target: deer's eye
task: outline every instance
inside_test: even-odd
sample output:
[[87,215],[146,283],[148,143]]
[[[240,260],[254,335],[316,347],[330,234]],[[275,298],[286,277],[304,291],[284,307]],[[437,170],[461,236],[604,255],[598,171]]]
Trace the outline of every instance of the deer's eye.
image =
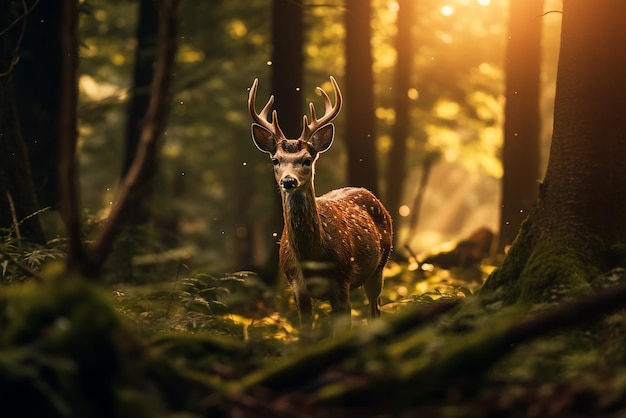
[[273,165],[276,166],[280,165],[279,164],[279,160],[276,158],[272,158],[271,160]]
[[307,167],[311,166],[313,161],[312,158],[305,158],[302,163],[304,165],[302,166],[307,166]]

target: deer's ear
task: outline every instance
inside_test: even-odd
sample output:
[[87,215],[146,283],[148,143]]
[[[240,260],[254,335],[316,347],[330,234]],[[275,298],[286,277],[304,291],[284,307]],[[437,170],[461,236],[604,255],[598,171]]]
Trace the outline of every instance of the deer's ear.
[[258,124],[254,123],[252,125],[252,137],[255,144],[260,151],[273,155],[276,151],[276,138],[270,131]]
[[334,136],[334,125],[331,123],[323,126],[313,133],[309,142],[313,149],[318,153],[322,153],[329,149],[332,144]]

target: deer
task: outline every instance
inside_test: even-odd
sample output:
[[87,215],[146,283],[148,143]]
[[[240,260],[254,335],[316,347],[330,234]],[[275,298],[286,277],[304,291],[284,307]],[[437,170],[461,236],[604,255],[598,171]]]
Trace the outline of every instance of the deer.
[[334,105],[323,88],[316,87],[324,101],[325,113],[318,119],[313,102],[309,104],[311,121],[304,114],[302,131],[298,139],[286,138],[279,125],[277,111],[273,109],[271,121],[267,118],[275,99],[272,94],[260,113],[256,112],[257,79],[252,83],[248,98],[248,108],[253,121],[251,128],[253,142],[259,150],[269,155],[274,168],[274,175],[281,194],[284,223],[279,250],[279,269],[291,287],[299,317],[301,336],[311,332],[313,317],[313,298],[330,301],[333,332],[351,327],[350,291],[362,286],[369,303],[369,321],[380,316],[380,297],[383,285],[383,270],[392,249],[392,220],[390,214],[376,196],[367,189],[358,187],[344,187],[316,197],[314,184],[315,166],[319,156],[330,148],[334,139],[335,128],[331,122],[340,112],[343,97],[336,81],[331,75],[330,80],[335,96]]

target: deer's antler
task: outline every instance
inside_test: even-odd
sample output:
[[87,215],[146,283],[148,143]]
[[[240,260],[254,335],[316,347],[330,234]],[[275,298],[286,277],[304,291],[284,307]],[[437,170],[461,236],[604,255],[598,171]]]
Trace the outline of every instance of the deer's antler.
[[335,97],[335,104],[332,105],[329,97],[323,89],[319,87],[317,87],[324,99],[325,109],[324,115],[319,119],[317,119],[314,105],[313,102],[309,104],[311,115],[311,123],[308,123],[307,115],[303,115],[303,129],[300,138],[301,139],[308,142],[312,134],[321,127],[331,122],[338,114],[340,110],[342,102],[342,95],[336,80],[331,75],[330,79],[333,89]]
[[249,93],[248,102],[248,106],[249,112],[254,121],[272,133],[277,141],[280,139],[284,139],[285,137],[279,125],[276,109],[272,113],[272,122],[268,122],[268,113],[274,102],[274,97],[272,94],[260,113],[256,113],[255,103],[258,85],[258,79],[255,79]]

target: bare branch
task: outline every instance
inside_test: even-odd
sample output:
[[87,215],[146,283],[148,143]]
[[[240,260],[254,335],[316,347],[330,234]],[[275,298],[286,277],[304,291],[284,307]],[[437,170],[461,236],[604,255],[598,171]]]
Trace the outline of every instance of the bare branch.
[[40,0],[36,0],[34,4],[29,8],[27,8],[26,2],[22,0],[22,5],[24,9],[24,13],[18,17],[5,28],[1,30],[0,31],[0,36],[6,35],[5,34],[22,20],[26,18],[35,8],[38,4]]
[[20,34],[16,43],[14,56],[9,65],[8,69],[0,73],[0,78],[9,75],[12,71],[14,67],[19,61],[19,57],[18,52],[22,41],[24,36],[26,26],[25,19],[39,3],[39,0],[38,0],[29,8],[28,8],[25,0],[23,0],[22,5],[25,12],[17,18],[10,24],[7,27],[0,31],[0,38],[7,33],[16,25],[21,21],[24,20]]

